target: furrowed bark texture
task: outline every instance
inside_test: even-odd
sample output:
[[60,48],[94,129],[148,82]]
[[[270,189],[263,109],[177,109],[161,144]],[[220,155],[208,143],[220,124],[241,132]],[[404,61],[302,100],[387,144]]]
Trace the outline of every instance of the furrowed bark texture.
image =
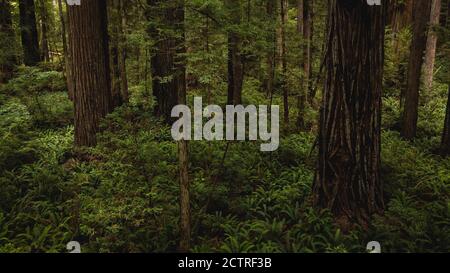
[[380,179],[380,151],[381,99],[384,52],[384,41],[386,10],[387,1],[383,1],[382,6],[369,6],[365,0],[329,0],[328,29],[328,43],[326,55],[326,79],[320,121],[319,146],[319,157],[314,186],[314,202],[316,207],[330,209],[343,226],[347,226],[349,222],[356,220],[361,223],[366,223],[370,215],[382,211],[384,207],[383,196],[383,188]]
[[107,19],[106,0],[101,0],[97,1],[83,1],[81,6],[68,6],[69,37],[71,61],[71,68],[74,86],[75,124],[75,146],[92,146],[96,144],[96,135],[99,131],[99,126],[100,120],[113,110],[110,82],[109,54],[107,30]]

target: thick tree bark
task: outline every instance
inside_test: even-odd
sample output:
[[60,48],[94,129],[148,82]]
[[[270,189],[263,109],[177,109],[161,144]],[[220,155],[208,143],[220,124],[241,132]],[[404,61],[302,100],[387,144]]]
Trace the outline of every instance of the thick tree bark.
[[110,78],[109,51],[107,25],[107,17],[106,0],[100,0],[96,1],[83,1],[81,6],[68,6],[69,35],[72,77],[75,84],[74,89],[75,121],[75,146],[92,146],[96,144],[96,135],[99,131],[99,126],[100,120],[113,110],[111,93]]
[[35,66],[40,60],[39,46],[37,29],[36,24],[36,20],[34,0],[19,0],[20,19],[21,37],[24,57],[23,58],[24,64],[28,66]]
[[241,9],[240,0],[226,0],[227,9],[229,13],[229,17],[231,21],[228,31],[228,99],[227,103],[230,105],[238,105],[242,103],[242,94],[243,80],[244,76],[243,74],[242,47],[242,40],[239,34],[236,30],[241,22]]
[[384,54],[384,39],[387,1],[382,1],[382,6],[368,6],[366,0],[351,1],[331,0],[329,4],[327,50],[325,63],[327,70],[320,124],[319,143],[319,160],[313,189],[315,207],[330,209],[343,228],[349,228],[350,223],[357,221],[362,224],[367,223],[371,214],[381,212],[384,208],[382,183],[380,177],[381,100]]
[[0,83],[4,83],[11,79],[16,60],[14,52],[14,46],[15,40],[13,27],[12,20],[10,0],[0,0],[0,64]]
[[[435,29],[430,29],[428,35],[426,49],[424,65],[423,69],[424,77],[424,86],[427,91],[431,90],[433,83],[434,70],[436,53],[437,43],[438,37]],[[441,0],[432,0],[432,3],[430,19],[430,27],[433,28],[439,26],[441,5]]]
[[[175,37],[172,32],[179,32],[179,27],[183,25],[184,21],[180,19],[181,14],[177,1],[148,0],[149,7],[148,20],[151,24],[148,30],[150,35],[155,42],[153,49],[151,60],[151,67],[153,90],[153,94],[156,99],[156,105],[154,111],[156,116],[161,117],[168,123],[172,122],[171,114],[172,108],[178,104],[178,91],[181,87],[180,82],[184,81],[185,73],[184,68],[177,66],[178,58],[180,47],[183,43],[182,39]],[[170,31],[159,31],[157,23],[162,24],[162,28]]]
[[448,95],[448,99],[446,111],[446,116],[445,121],[443,134],[442,141],[442,145],[441,147],[443,154],[449,156],[450,154],[450,84],[449,86]]
[[430,0],[416,0],[414,4],[413,25],[414,23],[413,34],[413,39],[412,41],[408,69],[407,88],[405,94],[405,103],[403,115],[403,123],[401,135],[406,139],[411,140],[416,136],[418,115],[419,98],[419,94],[421,79],[421,73],[425,49],[427,41],[428,23],[430,18],[431,2]]

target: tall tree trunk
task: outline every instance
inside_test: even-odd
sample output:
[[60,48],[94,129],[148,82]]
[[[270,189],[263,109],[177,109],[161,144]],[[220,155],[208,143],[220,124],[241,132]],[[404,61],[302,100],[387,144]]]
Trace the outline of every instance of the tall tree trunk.
[[75,146],[92,146],[96,144],[96,135],[99,131],[99,126],[100,120],[113,110],[111,94],[110,77],[109,54],[106,0],[100,0],[96,1],[83,1],[81,6],[68,6],[69,35],[72,77],[75,84],[74,89],[75,123]]
[[400,49],[404,42],[401,38],[400,34],[403,30],[411,25],[412,21],[412,14],[413,0],[391,0],[389,7],[390,11],[390,15],[389,21],[392,29],[393,37],[392,41],[393,55],[393,61],[394,65],[398,70],[397,77],[394,78],[394,82],[396,83],[396,88],[401,89],[400,97],[400,101],[402,107],[403,105],[406,88],[403,83],[406,81],[406,72],[407,68],[405,66],[402,62]]
[[119,67],[120,75],[121,91],[122,101],[127,104],[129,100],[128,81],[126,66],[127,53],[126,44],[127,18],[124,0],[119,0],[119,6],[120,18],[121,20],[119,26]]
[[238,105],[242,103],[243,72],[242,49],[242,40],[237,30],[241,22],[241,7],[240,0],[226,0],[227,10],[228,11],[231,25],[228,30],[228,99],[227,103],[230,105]]
[[303,0],[303,6],[302,4],[303,12],[303,28],[302,26],[303,34],[302,32],[303,39],[303,70],[304,76],[303,80],[304,82],[303,89],[300,96],[298,98],[298,102],[299,114],[297,120],[297,126],[300,128],[304,128],[304,116],[305,102],[308,100],[310,104],[312,104],[315,96],[314,92],[310,90],[310,86],[312,63],[312,45],[313,23],[313,0]]
[[61,27],[61,34],[63,46],[63,59],[64,63],[66,80],[67,84],[68,92],[69,99],[73,101],[74,97],[74,85],[73,78],[71,75],[71,67],[70,63],[71,63],[70,53],[68,47],[67,41],[66,24],[66,19],[64,15],[63,8],[62,0],[58,0],[58,10],[60,19]]
[[312,71],[312,48],[313,28],[314,0],[305,0],[304,9],[304,19],[305,17],[304,31],[303,35],[305,43],[303,51],[303,56],[304,62],[303,62],[305,78],[306,89],[304,90],[308,91],[308,99],[312,104],[315,95],[311,89],[310,91],[310,83]]
[[48,33],[49,23],[48,11],[46,5],[46,1],[44,0],[40,0],[39,6],[40,4],[41,34],[41,55],[40,59],[45,62],[49,62],[50,60],[49,43]]
[[449,84],[448,93],[448,99],[446,111],[446,116],[445,121],[441,147],[443,154],[448,155],[446,156],[450,155],[450,86]]
[[39,46],[37,29],[36,24],[36,20],[34,0],[19,0],[20,19],[21,37],[22,44],[24,57],[24,64],[28,66],[35,66],[40,60]]
[[267,15],[270,21],[268,25],[268,40],[270,44],[269,49],[267,55],[267,76],[266,97],[272,97],[273,93],[274,86],[275,70],[276,65],[275,62],[277,42],[276,39],[276,16],[277,0],[267,0],[266,9]]
[[119,42],[120,36],[119,25],[121,20],[120,17],[120,5],[119,0],[114,0],[109,2],[110,3],[109,16],[110,14],[109,23],[111,36],[110,37],[110,53],[111,75],[112,82],[111,84],[111,88],[114,106],[120,106],[124,103],[121,94],[121,83],[119,61]]
[[430,18],[431,2],[430,0],[416,0],[414,4],[413,25],[414,23],[413,36],[409,61],[408,70],[407,88],[405,94],[405,103],[403,115],[402,137],[411,141],[416,136],[418,115],[419,98],[419,94],[421,78],[421,72],[427,40],[428,24]]
[[0,0],[0,83],[4,83],[11,79],[14,67],[16,63],[14,48],[15,40],[13,27],[12,20],[10,0]]
[[280,0],[280,4],[281,8],[280,7],[281,25],[281,61],[283,76],[283,81],[282,85],[283,93],[284,117],[285,126],[288,127],[289,123],[289,94],[287,84],[287,71],[286,36],[286,27],[288,16],[287,12],[288,12],[288,0]]
[[[186,49],[185,45],[184,14],[184,2],[176,0],[148,0],[149,8],[147,15],[150,20],[158,19],[158,21],[149,21],[163,23],[163,28],[172,30],[168,33],[158,32],[158,25],[154,25],[150,27],[149,31],[153,38],[157,42],[155,46],[156,50],[152,59],[153,87],[158,103],[165,103],[162,105],[158,106],[157,113],[168,115],[166,121],[171,121],[171,116],[172,105],[181,104],[186,104],[186,61],[185,57]],[[179,250],[187,253],[190,249],[191,231],[189,182],[188,175],[188,146],[186,140],[179,140],[178,145],[180,188],[180,239]],[[162,79],[170,77],[170,79]]]
[[[180,140],[178,144],[179,152],[179,164],[180,186],[180,243],[179,250],[182,252],[189,252],[191,245],[191,219],[190,196],[190,186],[188,174],[188,165],[189,161],[188,148],[188,144],[187,140]],[[183,32],[176,41],[177,45],[177,51],[175,69],[180,72],[181,76],[177,78],[177,85],[178,103],[186,105],[187,104],[186,97],[186,62],[185,55],[186,51],[185,42],[185,27],[184,23],[185,17],[184,4],[179,1],[173,14],[175,15],[174,22],[178,30]]]
[[[431,90],[433,84],[434,68],[435,64],[436,50],[438,37],[435,29],[431,29],[428,34],[426,49],[424,65],[424,86],[427,91]],[[431,14],[430,19],[430,27],[434,28],[439,26],[441,5],[441,0],[432,0]]]
[[297,32],[303,35],[304,19],[305,21],[304,14],[304,0],[297,0]]
[[[179,38],[175,37],[172,32],[179,32],[178,26],[183,23],[177,16],[178,7],[176,1],[148,0],[149,7],[148,18],[148,22],[153,22],[148,29],[150,35],[155,42],[151,59],[151,67],[153,90],[153,94],[156,99],[156,105],[154,111],[156,116],[164,118],[165,121],[169,123],[172,121],[171,114],[172,108],[178,104],[178,96],[179,84],[185,76],[185,72],[177,66],[177,51],[182,43]],[[156,22],[163,24],[163,29],[172,31],[160,31],[159,27]]]
[[384,208],[382,183],[380,177],[381,100],[384,54],[384,39],[387,1],[382,1],[382,6],[368,6],[366,0],[349,1],[331,0],[329,3],[327,48],[325,64],[327,69],[320,123],[319,140],[319,154],[318,165],[313,189],[315,207],[330,209],[343,228],[348,228],[352,220],[363,224],[367,223],[371,214],[381,212]]

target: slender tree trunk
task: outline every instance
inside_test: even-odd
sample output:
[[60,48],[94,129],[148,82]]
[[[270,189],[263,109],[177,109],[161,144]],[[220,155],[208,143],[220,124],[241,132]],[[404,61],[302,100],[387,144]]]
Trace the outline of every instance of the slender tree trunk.
[[303,35],[303,30],[305,18],[304,17],[304,1],[306,0],[297,0],[297,32]]
[[[185,45],[184,14],[184,5],[182,1],[176,1],[148,0],[150,9],[147,15],[150,20],[158,18],[160,23],[164,24],[163,28],[168,28],[178,34],[174,37],[173,33],[166,34],[162,34],[158,30],[156,25],[149,29],[150,33],[157,43],[156,48],[155,57],[152,58],[153,86],[158,102],[163,102],[165,107],[178,104],[186,104],[186,61],[185,57],[186,49]],[[188,147],[186,139],[178,142],[180,186],[180,240],[179,249],[182,253],[190,251],[191,232],[190,199],[188,171]],[[172,106],[168,109],[158,107],[158,111],[162,114],[167,112],[168,116],[167,121],[171,121],[170,117]],[[164,83],[160,78],[171,76],[170,83]],[[161,7],[162,2],[165,6]]]
[[[191,236],[191,220],[190,197],[190,186],[188,172],[189,157],[188,152],[188,142],[185,140],[180,140],[178,144],[179,152],[179,164],[180,186],[180,244],[179,248],[181,252],[187,252],[190,250]],[[186,61],[183,55],[186,51],[185,45],[184,22],[184,5],[180,3],[175,13],[176,18],[175,21],[178,25],[178,29],[183,31],[181,40],[177,39],[179,44],[177,51],[177,60],[176,69],[181,72],[182,76],[178,78],[177,88],[178,90],[178,100],[180,104],[187,105],[186,98]]]
[[15,40],[13,27],[12,20],[10,0],[0,0],[0,83],[4,83],[11,79],[12,77],[14,66],[16,65],[16,61],[14,49]]
[[302,32],[303,40],[303,71],[304,75],[303,80],[304,84],[303,86],[303,90],[298,98],[298,102],[299,114],[297,120],[297,125],[300,129],[305,127],[304,120],[304,111],[307,99],[311,105],[312,104],[315,96],[314,92],[310,90],[310,86],[312,63],[312,45],[313,23],[313,0],[303,0],[303,28],[302,26],[303,34]]
[[343,229],[349,228],[352,222],[367,223],[371,214],[381,212],[384,208],[382,183],[380,179],[381,100],[384,54],[384,38],[387,6],[387,1],[382,1],[382,6],[368,6],[366,0],[349,1],[331,0],[329,3],[327,51],[325,64],[327,69],[323,101],[321,112],[319,138],[319,160],[313,189],[315,207],[331,209]]
[[121,93],[123,103],[128,103],[129,100],[128,81],[126,66],[127,53],[126,44],[127,19],[127,15],[126,13],[124,0],[119,0],[120,15],[121,21],[119,25],[119,69],[120,73]]
[[[424,65],[424,83],[425,89],[429,91],[432,89],[435,63],[436,51],[438,37],[435,29],[431,29],[428,34],[426,49]],[[430,24],[431,28],[439,26],[440,15],[441,5],[441,0],[432,0],[431,14],[430,19]]]
[[421,72],[425,48],[426,50],[428,23],[430,18],[431,2],[430,0],[416,0],[414,3],[414,11],[413,22],[414,26],[413,33],[413,37],[408,68],[407,88],[405,94],[405,103],[403,115],[402,137],[411,141],[416,136],[418,116],[419,96],[421,77]]
[[242,103],[243,72],[243,65],[242,56],[241,52],[242,44],[241,38],[239,34],[236,30],[239,26],[241,22],[241,9],[240,0],[226,0],[227,9],[229,13],[229,17],[232,25],[228,31],[228,102],[226,102],[230,105],[238,105]]
[[276,16],[277,0],[267,0],[266,9],[267,15],[270,21],[268,28],[268,40],[270,44],[269,49],[267,55],[267,77],[266,96],[270,98],[273,94],[274,85],[275,71],[275,65],[276,67],[275,60],[277,47],[276,34]]
[[99,131],[99,126],[100,120],[113,110],[111,93],[110,78],[109,51],[107,25],[107,15],[106,0],[100,0],[96,1],[83,1],[81,6],[68,6],[69,38],[71,54],[72,77],[75,84],[74,89],[75,121],[75,146],[92,146],[96,144],[96,135]]
[[111,88],[113,100],[113,104],[115,107],[123,105],[123,100],[121,94],[121,83],[119,61],[119,41],[120,33],[119,28],[120,20],[120,5],[119,0],[110,0],[109,15],[109,28],[110,26],[109,32],[111,33],[110,38],[110,54],[111,74],[111,78],[112,80],[111,84]]
[[289,94],[287,84],[287,67],[286,44],[286,29],[288,6],[288,0],[280,0],[280,4],[281,6],[280,10],[281,22],[281,60],[283,75],[283,81],[282,85],[283,93],[284,117],[285,126],[288,127],[289,123]]
[[40,4],[41,34],[41,55],[40,59],[45,62],[49,62],[50,60],[49,44],[48,31],[49,24],[48,21],[49,21],[48,12],[46,5],[46,1],[44,0],[40,0]]
[[[164,118],[169,124],[172,120],[171,115],[172,108],[178,104],[178,97],[179,83],[184,76],[185,72],[176,65],[177,61],[177,49],[182,42],[167,31],[161,33],[156,24],[152,24],[149,28],[149,33],[155,42],[154,49],[151,59],[151,68],[153,80],[153,94],[156,99],[156,105],[154,111],[156,116]],[[149,22],[158,22],[164,25],[163,28],[178,31],[177,27],[184,22],[175,16],[178,9],[176,5],[176,1],[148,0],[150,9],[148,15]]]
[[389,6],[390,10],[390,15],[389,22],[390,22],[393,34],[392,44],[393,50],[393,61],[394,65],[398,70],[398,77],[395,78],[396,87],[401,90],[400,99],[401,107],[403,107],[404,100],[406,88],[403,83],[406,82],[406,68],[403,64],[401,59],[400,48],[404,42],[400,37],[400,33],[406,28],[410,26],[412,22],[412,12],[413,0],[392,0],[392,2]]
[[446,115],[443,134],[442,140],[442,144],[441,148],[444,155],[450,155],[450,84],[449,86],[448,95],[448,99],[446,111]]
[[66,22],[66,21],[63,10],[62,0],[58,0],[58,10],[60,19],[61,27],[61,34],[63,46],[63,58],[65,70],[65,74],[67,83],[68,93],[69,99],[73,101],[74,95],[74,90],[73,92],[74,87],[73,78],[71,75],[71,64],[70,66],[71,61],[70,54],[67,43]]
[[315,95],[310,89],[310,83],[312,71],[312,49],[313,27],[313,10],[314,0],[305,0],[304,9],[304,19],[305,17],[304,31],[303,35],[305,43],[303,51],[303,56],[304,60],[303,67],[304,65],[305,82],[306,86],[305,89],[308,93],[308,99],[311,104],[315,96]]
[[38,34],[36,24],[36,20],[34,0],[19,0],[20,20],[21,36],[24,58],[24,64],[28,66],[35,66],[40,60],[39,45],[38,38]]

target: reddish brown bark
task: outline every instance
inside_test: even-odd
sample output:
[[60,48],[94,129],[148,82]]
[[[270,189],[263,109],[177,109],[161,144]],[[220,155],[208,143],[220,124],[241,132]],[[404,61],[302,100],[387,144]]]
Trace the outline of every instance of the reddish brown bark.
[[109,52],[107,30],[107,19],[106,0],[101,0],[97,1],[83,1],[83,4],[79,6],[68,6],[69,35],[72,77],[75,84],[74,89],[75,121],[75,146],[92,146],[96,144],[96,135],[99,131],[99,126],[100,120],[113,110],[111,94],[110,79]]
[[384,208],[382,183],[380,179],[381,98],[384,55],[384,39],[387,1],[382,1],[382,6],[369,6],[365,0],[351,1],[331,0],[329,4],[327,49],[325,64],[327,69],[322,109],[320,121],[319,144],[319,160],[313,189],[315,207],[330,209],[344,229],[352,222],[366,223],[372,213],[381,212]]

